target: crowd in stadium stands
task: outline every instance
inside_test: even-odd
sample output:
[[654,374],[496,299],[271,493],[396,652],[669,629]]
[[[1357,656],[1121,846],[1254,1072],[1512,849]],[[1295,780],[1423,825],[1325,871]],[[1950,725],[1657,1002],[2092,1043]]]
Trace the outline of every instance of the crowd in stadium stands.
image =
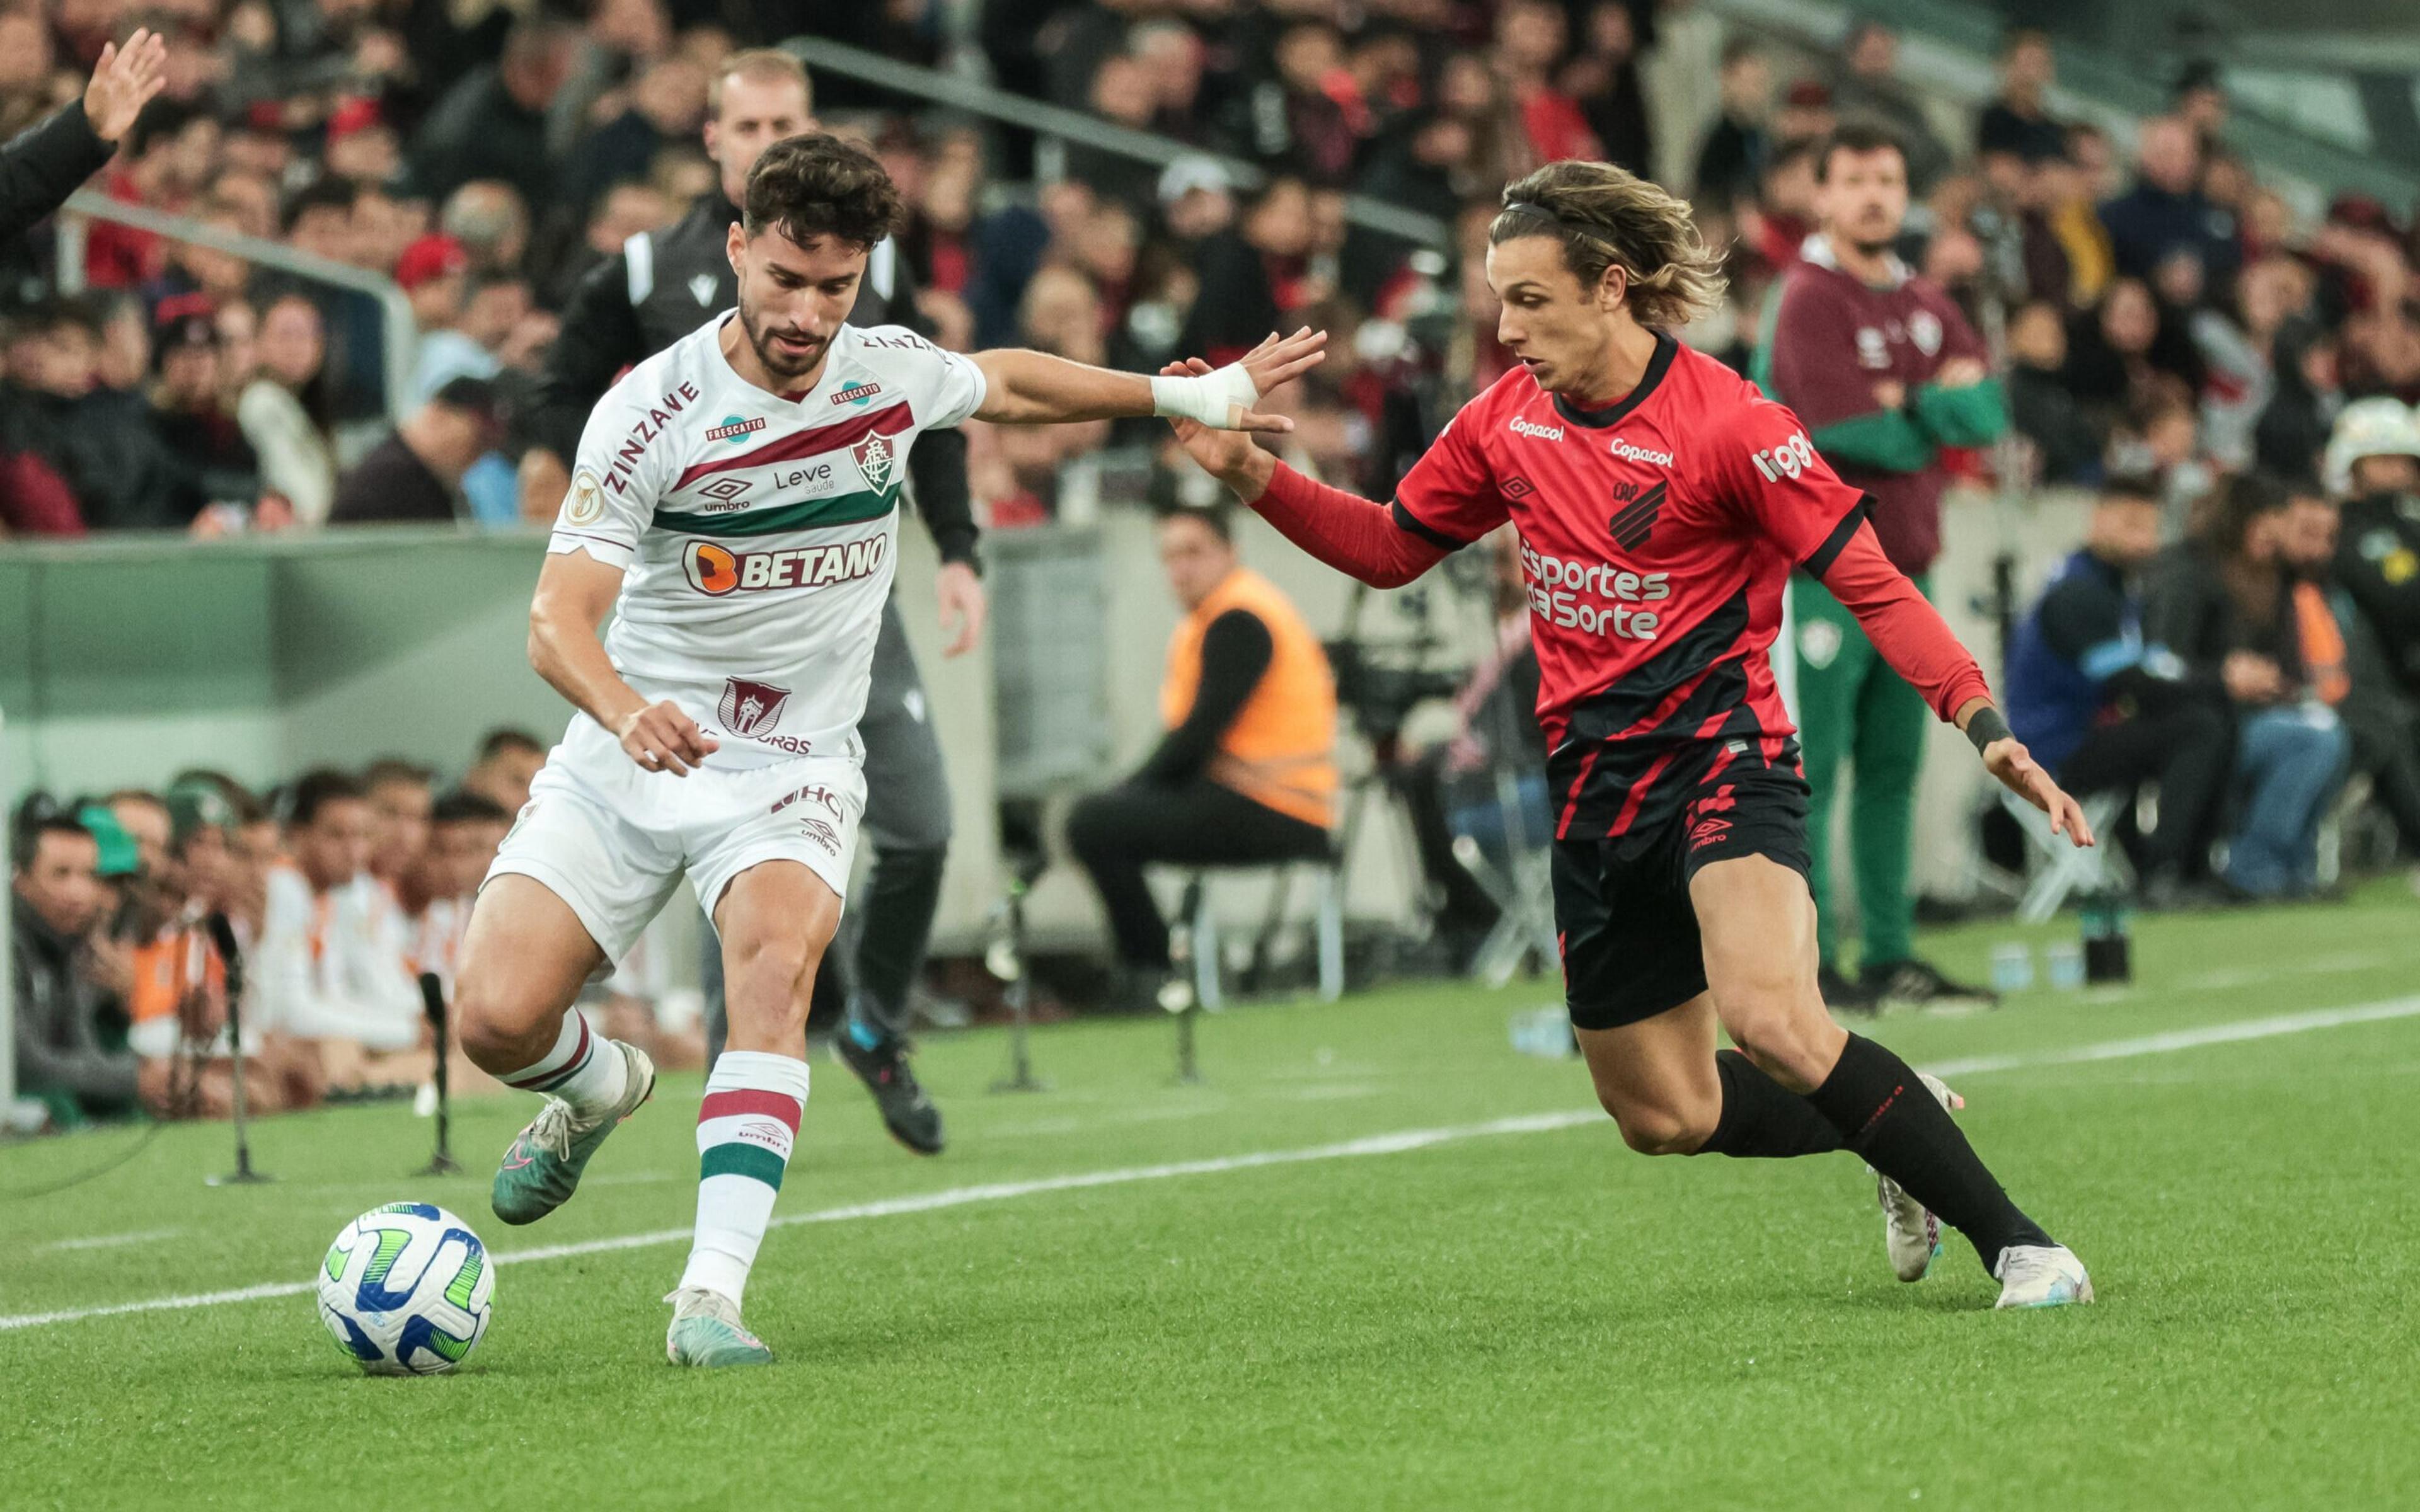
[[[422,331],[403,422],[385,424],[377,302],[144,232],[95,222],[82,243],[84,295],[58,297],[49,231],[0,241],[0,530],[30,535],[164,527],[209,534],[401,517],[505,523],[550,518],[558,500],[517,483],[515,409],[556,333],[554,311],[586,270],[719,187],[699,142],[713,71],[734,48],[776,42],[799,26],[916,64],[979,67],[1002,88],[1199,148],[1162,169],[1084,141],[1042,142],[818,73],[817,117],[872,141],[910,206],[898,239],[929,328],[953,348],[1017,344],[1141,370],[1182,353],[1223,361],[1283,324],[1328,328],[1330,361],[1287,395],[1289,461],[1381,498],[1454,406],[1507,371],[1480,253],[1503,183],[1552,158],[1608,157],[1691,195],[1708,241],[1730,246],[1728,301],[1682,336],[1746,371],[1772,289],[1813,226],[1818,143],[1846,118],[1884,122],[1900,140],[1917,202],[1900,253],[1974,316],[2003,309],[2012,444],[1956,457],[1969,479],[2104,490],[2093,534],[2040,606],[2019,606],[2043,655],[2012,698],[2057,708],[2095,788],[2161,781],[2167,810],[2136,854],[2163,887],[2306,892],[2318,821],[2358,772],[2420,855],[2412,701],[2420,691],[2420,492],[2407,407],[2420,393],[2420,220],[2354,193],[2306,218],[2228,142],[2229,97],[2213,69],[2190,68],[2132,139],[2053,114],[2054,41],[2030,28],[2008,34],[1995,95],[1968,119],[1911,87],[1890,26],[1862,20],[1826,58],[1767,40],[1684,0],[985,0],[961,38],[939,0],[805,8],[729,0],[0,0],[0,133],[12,154],[79,95],[105,39],[144,20],[167,38],[166,87],[96,165],[99,193],[394,277]],[[1072,457],[1113,442],[1164,444],[1143,424],[969,431],[978,516],[996,529],[1051,518]],[[2168,684],[2205,711],[2178,729],[2235,728],[2233,760],[2196,776],[2089,738],[2103,726],[2171,716]],[[319,899],[358,873],[294,840],[295,872],[269,889],[267,858],[232,849],[248,899]],[[1418,247],[1353,224],[1348,193],[1435,217],[1443,243]],[[90,901],[22,926],[71,943]],[[2226,867],[2208,876],[2209,839],[2231,839]]]
[[[435,1052],[421,978],[429,975],[446,1000],[472,897],[546,752],[533,736],[504,729],[488,735],[457,784],[440,794],[429,768],[389,758],[357,772],[314,769],[263,797],[217,771],[185,771],[161,792],[124,790],[62,803],[38,793],[19,806],[12,856],[16,1079],[57,1128],[145,1112],[157,1117],[225,1117],[239,1040],[228,1034],[228,991],[236,985],[249,1107],[256,1113],[411,1091],[431,1079]],[[644,974],[630,963],[583,1002],[613,1032],[659,1050],[672,1065],[701,1064],[702,1041],[658,1030]],[[454,1088],[488,1085],[458,1054],[449,1068]]]

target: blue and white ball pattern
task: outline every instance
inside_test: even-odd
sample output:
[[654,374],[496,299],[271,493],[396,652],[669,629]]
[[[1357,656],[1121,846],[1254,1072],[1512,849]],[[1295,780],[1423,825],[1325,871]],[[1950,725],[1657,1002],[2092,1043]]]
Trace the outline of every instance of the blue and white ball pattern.
[[481,1242],[463,1221],[431,1203],[394,1203],[373,1210],[345,1227],[328,1251],[317,1280],[319,1317],[344,1353],[373,1375],[433,1374],[452,1371],[469,1356],[486,1332],[492,1312],[493,1265]]

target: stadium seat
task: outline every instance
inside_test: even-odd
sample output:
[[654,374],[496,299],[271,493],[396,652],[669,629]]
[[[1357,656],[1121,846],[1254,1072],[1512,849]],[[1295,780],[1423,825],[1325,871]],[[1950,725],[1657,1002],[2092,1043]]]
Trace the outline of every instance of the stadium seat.
[[1313,874],[1315,893],[1313,926],[1318,997],[1323,1001],[1335,1001],[1343,994],[1344,977],[1341,863],[1333,857],[1321,860],[1281,863],[1269,866],[1196,869],[1187,874],[1180,915],[1187,932],[1197,1004],[1212,1011],[1224,1005],[1224,950],[1207,881],[1212,872],[1270,873],[1271,889],[1265,916],[1252,941],[1248,980],[1258,982],[1267,963],[1274,941],[1284,926],[1297,870],[1308,870]]
[[2030,864],[2028,883],[2016,913],[2021,922],[2039,923],[2051,918],[2072,892],[2089,894],[2121,889],[2125,884],[2124,862],[2110,831],[2124,796],[2117,792],[2095,794],[2078,799],[2087,824],[2100,842],[2091,847],[2077,847],[2051,832],[2049,817],[2014,792],[2000,787],[1997,796],[2025,837]]

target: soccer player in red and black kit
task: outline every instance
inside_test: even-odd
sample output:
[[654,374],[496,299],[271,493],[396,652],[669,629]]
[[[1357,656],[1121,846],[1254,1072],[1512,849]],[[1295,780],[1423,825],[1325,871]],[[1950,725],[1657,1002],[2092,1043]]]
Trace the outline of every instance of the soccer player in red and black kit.
[[[2046,810],[2075,844],[2092,842],[2079,810],[2009,735],[1976,664],[1877,543],[1861,493],[1838,482],[1791,412],[1670,335],[1718,298],[1721,280],[1682,202],[1612,164],[1562,161],[1513,182],[1490,230],[1487,278],[1503,303],[1498,336],[1521,364],[1462,409],[1383,506],[1311,481],[1242,440],[1180,424],[1179,438],[1195,460],[1310,554],[1374,586],[1396,587],[1511,519],[1527,570],[1557,833],[1552,869],[1569,1010],[1600,1099],[1641,1153],[1783,1157],[1851,1149],[1879,1173],[1892,1264],[1903,1280],[1920,1279],[1938,1249],[1936,1217],[1966,1234],[2001,1287],[2001,1307],[2090,1301],[2084,1266],[2011,1202],[1949,1116],[1953,1095],[1886,1049],[1835,1024],[1820,996],[1805,825],[1808,792],[1766,657],[1793,566],[1823,581],[1936,714],[1966,731],[1993,776]],[[1717,1052],[1718,1024],[1740,1048]]]

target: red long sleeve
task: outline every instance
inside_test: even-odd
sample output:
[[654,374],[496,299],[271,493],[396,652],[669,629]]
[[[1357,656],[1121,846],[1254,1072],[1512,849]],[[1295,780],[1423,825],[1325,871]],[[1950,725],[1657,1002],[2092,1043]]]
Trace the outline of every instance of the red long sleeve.
[[1822,575],[1822,582],[1855,617],[1887,664],[1924,696],[1941,720],[1954,722],[1957,712],[1972,698],[1990,698],[1990,687],[1977,663],[1910,579],[1888,562],[1869,522],[1862,522]]
[[1279,461],[1265,492],[1249,505],[1298,547],[1316,559],[1374,587],[1392,588],[1413,580],[1448,555],[1448,548],[1407,529],[1391,507],[1314,481]]

